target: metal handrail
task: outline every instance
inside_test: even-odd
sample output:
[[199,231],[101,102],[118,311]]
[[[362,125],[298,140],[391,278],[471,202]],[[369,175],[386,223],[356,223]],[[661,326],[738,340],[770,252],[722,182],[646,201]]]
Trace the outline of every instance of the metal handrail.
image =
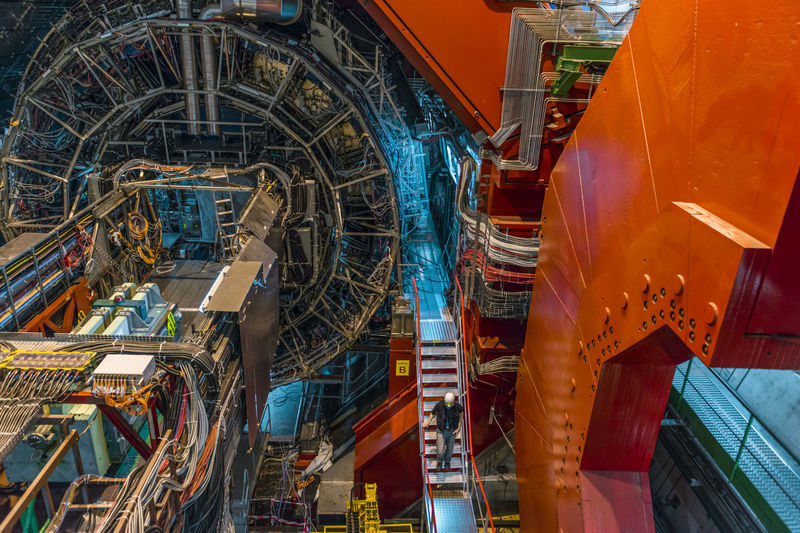
[[461,454],[462,490],[469,494],[468,477],[469,447],[466,436],[470,432],[468,413],[468,405],[464,397],[465,383],[464,372],[460,363],[463,346],[463,338],[459,337],[456,342],[456,348],[457,352],[456,359],[457,379],[459,395],[459,402],[461,402],[463,411],[461,433]]
[[[767,426],[755,415],[749,405],[721,374],[714,368],[706,367],[712,375],[713,375],[717,378],[718,382],[722,384],[730,395],[734,397],[750,415],[754,417],[755,421],[767,430]],[[770,431],[768,431],[770,438],[774,440],[783,450],[787,455],[797,463],[800,464],[800,460],[794,454],[784,442]]]
[[[423,426],[423,420],[424,414],[421,376],[422,372],[421,349],[421,338],[419,294],[415,276],[412,280],[415,300],[415,317],[416,339],[415,346],[417,358],[417,387],[418,397],[417,401],[418,407],[418,426],[420,449],[420,455],[423,477],[427,491],[430,510],[429,516],[433,526],[433,533],[437,532],[432,492],[425,454],[425,430]],[[426,514],[428,512],[428,505],[425,505]]]
[[[744,418],[752,417],[756,423],[763,428],[771,440],[772,440],[780,447],[782,452],[785,454],[798,465],[800,465],[800,461],[783,441],[771,432],[767,425],[755,414],[748,404],[730,384],[713,368],[703,366],[724,388],[727,394],[734,399],[740,404],[741,409],[736,408]],[[686,372],[682,371],[678,365],[675,370],[682,375],[688,380],[688,375],[695,358],[689,360]],[[692,386],[702,398],[702,395],[692,383]],[[709,405],[708,401],[703,397],[704,401]],[[741,408],[747,413],[742,413]]]
[[[728,480],[732,481],[736,471],[740,470],[739,463],[743,452],[746,448],[756,462],[796,508],[800,510],[800,504],[761,460],[747,444],[753,422],[755,421],[763,430],[755,430],[763,442],[773,450],[781,461],[798,477],[793,465],[786,464],[785,458],[780,456],[769,442],[764,437],[763,433],[775,441],[790,458],[796,460],[789,450],[776,439],[769,430],[753,413],[747,405],[713,369],[708,369],[710,374],[717,378],[718,382],[722,383],[730,396],[740,403],[741,408],[748,412],[746,417],[735,404],[731,404],[738,413],[748,420],[744,434],[740,437],[736,429],[732,428],[711,402],[707,399],[691,380],[690,375],[694,359],[690,359],[685,372],[677,366],[676,370],[683,378],[683,386],[678,392],[679,402],[684,402],[691,407],[686,399],[685,390],[687,385],[691,386],[699,398],[708,406],[715,416],[739,442],[739,448],[734,461],[734,467],[728,475]],[[713,432],[712,437],[716,438]]]
[[464,419],[465,427],[461,429],[466,433],[467,439],[462,438],[462,455],[463,457],[465,440],[468,442],[467,453],[471,463],[483,497],[492,531],[494,533],[495,528],[488,500],[473,456],[472,447],[471,426],[469,404],[469,377],[467,359],[462,350],[464,346],[464,333],[465,329],[464,304],[463,291],[456,275],[455,280],[459,298],[458,309],[459,319],[457,323],[460,343],[457,343],[460,348],[458,352],[458,356],[463,363],[463,370],[466,380],[464,387],[465,406],[464,408],[465,414]]

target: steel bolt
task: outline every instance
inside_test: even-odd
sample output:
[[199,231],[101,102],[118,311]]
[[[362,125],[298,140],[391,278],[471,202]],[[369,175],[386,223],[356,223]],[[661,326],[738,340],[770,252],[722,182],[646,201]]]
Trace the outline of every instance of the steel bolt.
[[703,311],[703,317],[705,321],[709,325],[714,325],[718,317],[718,309],[717,305],[713,302],[709,302],[705,304]]
[[672,290],[674,294],[679,296],[682,294],[685,287],[685,279],[683,275],[677,274],[673,279]]

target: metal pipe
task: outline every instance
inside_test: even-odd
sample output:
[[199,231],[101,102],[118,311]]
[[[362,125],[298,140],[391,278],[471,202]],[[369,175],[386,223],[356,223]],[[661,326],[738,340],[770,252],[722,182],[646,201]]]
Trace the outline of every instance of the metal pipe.
[[296,22],[302,14],[302,0],[221,0],[221,14],[225,17],[238,17],[265,22],[269,22],[284,25],[290,24]]
[[[219,136],[220,132],[219,124],[220,118],[220,113],[218,100],[218,96],[211,92],[216,90],[217,84],[217,73],[216,68],[214,38],[209,29],[205,29],[201,39],[201,52],[202,62],[201,66],[203,74],[203,87],[206,92],[205,98],[206,120],[209,122],[208,127],[208,136]],[[216,4],[210,4],[200,12],[200,20],[208,20],[221,16],[221,7]]]
[[319,258],[320,250],[319,241],[318,218],[316,203],[316,182],[312,180],[306,180],[304,184],[306,192],[306,212],[304,218],[304,222],[310,222],[312,229],[312,278],[307,282],[311,285],[316,283],[320,273],[320,262]]
[[[197,122],[200,116],[198,95],[193,92],[197,90],[196,68],[195,59],[195,44],[189,28],[185,28],[181,30],[180,46],[181,50],[181,63],[184,88],[190,92],[185,95],[186,118],[189,122],[188,129],[189,134],[195,136],[199,134],[199,126]],[[176,14],[179,19],[192,19],[191,0],[176,0]]]

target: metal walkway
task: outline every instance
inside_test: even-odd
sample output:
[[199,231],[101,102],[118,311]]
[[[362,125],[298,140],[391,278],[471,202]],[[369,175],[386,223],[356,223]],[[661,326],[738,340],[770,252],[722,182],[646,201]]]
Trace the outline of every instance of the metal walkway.
[[[437,495],[434,491],[433,504],[433,514],[436,519],[435,532],[440,533],[477,533],[477,526],[472,505],[472,501],[469,496],[455,497],[457,496]],[[430,507],[427,497],[426,498],[426,508]],[[434,531],[430,526],[428,531]]]
[[685,402],[727,455],[733,466],[727,473],[731,480],[740,472],[744,475],[790,531],[800,531],[800,466],[794,458],[776,442],[767,429],[760,424],[741,401],[732,393],[716,375],[698,360],[693,360],[678,366],[673,379],[673,385],[678,393],[678,402]]

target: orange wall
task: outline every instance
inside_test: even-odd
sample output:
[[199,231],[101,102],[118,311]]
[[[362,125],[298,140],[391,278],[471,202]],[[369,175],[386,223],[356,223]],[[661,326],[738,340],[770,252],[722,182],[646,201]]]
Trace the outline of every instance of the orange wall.
[[[799,3],[763,4],[748,2],[674,0],[670,2],[647,1],[554,170],[543,209],[542,242],[525,345],[517,382],[516,431],[520,507],[523,531],[652,531],[652,515],[646,473],[628,478],[624,472],[643,472],[650,459],[674,364],[696,354],[707,365],[800,368],[800,352],[795,344],[748,334],[755,316],[760,333],[800,334],[800,322],[779,327],[763,317],[782,315],[781,309],[755,303],[766,292],[795,302],[800,288],[790,285],[788,273],[800,269],[795,215],[800,209],[800,193],[793,194],[800,162],[796,128],[800,120],[800,41],[798,37]],[[623,393],[632,408],[624,418],[614,400]]]

